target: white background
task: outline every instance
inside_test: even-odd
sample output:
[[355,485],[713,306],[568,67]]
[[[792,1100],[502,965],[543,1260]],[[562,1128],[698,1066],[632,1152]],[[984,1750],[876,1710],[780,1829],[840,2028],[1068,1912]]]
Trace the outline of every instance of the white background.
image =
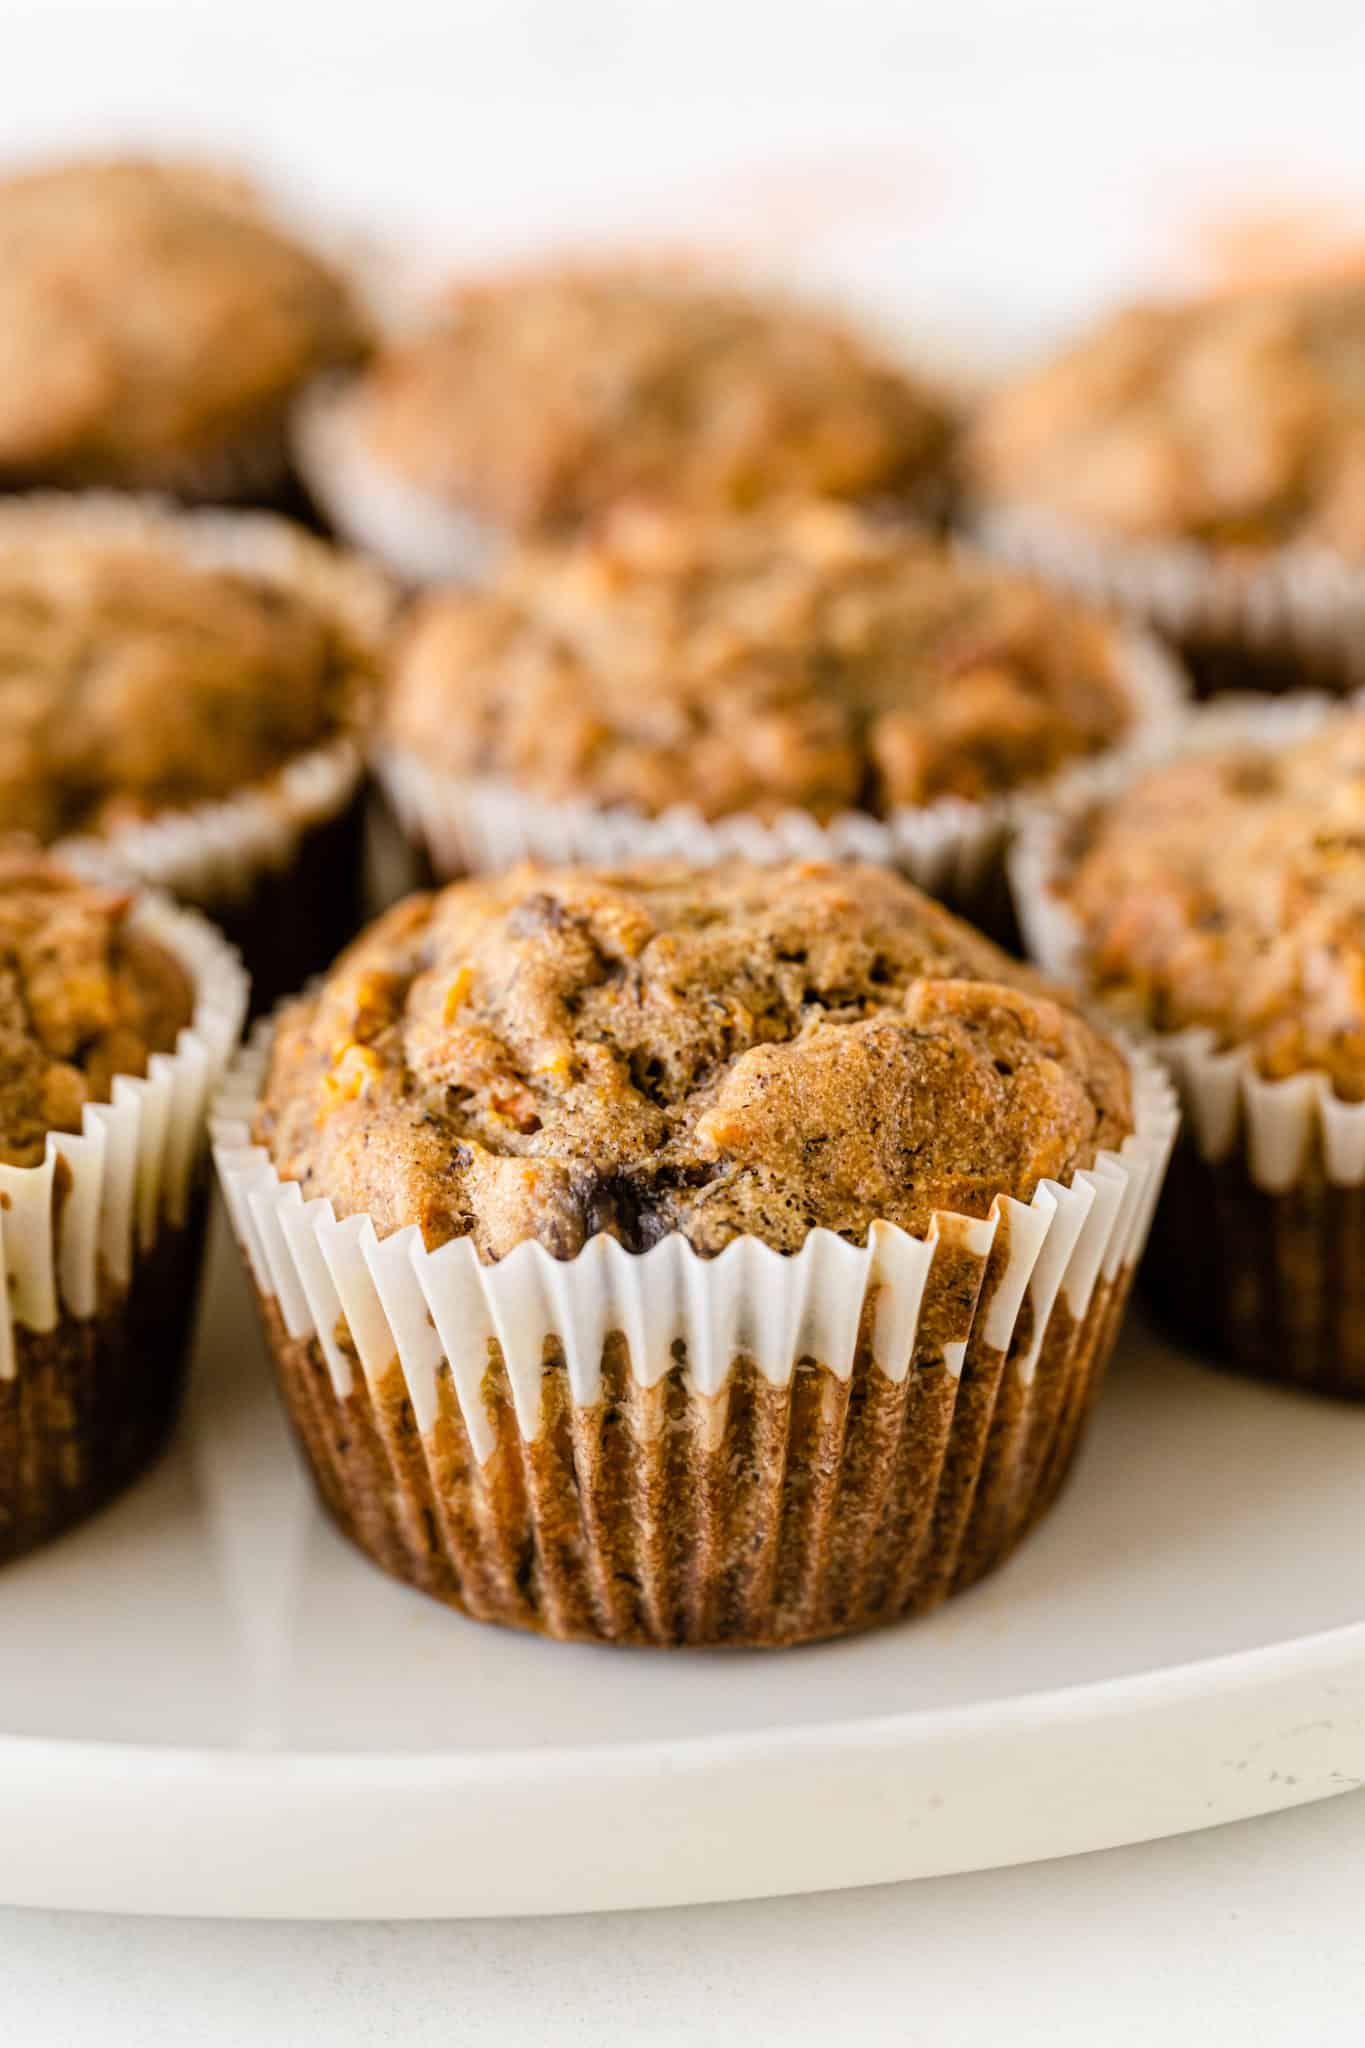
[[[1333,0],[1036,0],[935,0],[928,6],[720,0],[382,0],[363,7],[181,1],[129,7],[14,0],[0,6],[0,150],[156,137],[260,157],[312,208],[334,208],[347,230],[388,230],[422,263],[478,257],[511,245],[666,237],[717,245],[877,305],[921,351],[971,372],[1045,339],[1087,306],[1140,282],[1191,282],[1218,273],[1217,221],[1283,212],[1328,244],[1365,232],[1365,153],[1360,106],[1365,10]],[[592,1920],[450,1926],[250,1927],[0,1912],[0,2037],[20,2043],[454,2042],[927,2041],[1030,2043],[1356,2040],[1365,1985],[1361,1916],[1365,1796],[1201,1836],[1042,1867],[842,1896]]]

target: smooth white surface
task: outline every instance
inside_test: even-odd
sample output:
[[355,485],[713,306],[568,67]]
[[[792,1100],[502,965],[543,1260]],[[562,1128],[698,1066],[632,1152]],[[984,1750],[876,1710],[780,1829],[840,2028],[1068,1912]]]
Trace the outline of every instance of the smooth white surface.
[[0,1898],[8,1903],[272,1917],[468,1915],[688,1903],[931,1875],[1109,1846],[1323,1798],[1365,1780],[1365,1549],[1358,1540],[1365,1414],[1218,1377],[1132,1326],[1080,1469],[1059,1507],[1004,1572],[922,1623],[788,1654],[620,1652],[558,1645],[470,1623],[386,1580],[330,1531],[311,1501],[268,1383],[235,1252],[218,1232],[187,1427],[162,1468],[94,1524],[5,1573],[0,1589]]
[[1365,1994],[1365,1947],[1360,1938],[1360,1873],[1365,1857],[1365,1797],[1357,1795],[1274,1817],[1125,1851],[994,1873],[754,1904],[556,1920],[342,1925],[225,1924],[0,1911],[0,1970],[7,2037],[27,2048],[309,2048],[309,2044],[402,2044],[402,2048],[682,2048],[747,2041],[757,2048],[908,2048],[1152,2048],[1152,2042],[1257,2048],[1355,2048]]

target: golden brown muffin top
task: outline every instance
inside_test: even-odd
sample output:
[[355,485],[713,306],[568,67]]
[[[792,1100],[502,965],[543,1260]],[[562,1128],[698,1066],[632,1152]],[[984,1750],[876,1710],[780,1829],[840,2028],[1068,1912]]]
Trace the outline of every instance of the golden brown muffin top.
[[1321,1069],[1344,1098],[1365,1100],[1365,712],[1349,710],[1283,751],[1247,744],[1193,752],[1148,773],[1111,804],[1091,813],[1070,836],[1059,891],[1082,928],[1086,972],[1106,1006],[1164,1032],[1204,1024],[1226,1045],[1248,1049],[1262,1075],[1274,1078]]
[[986,404],[969,439],[966,463],[982,497],[1040,508],[1068,525],[1129,538],[1178,538],[1254,548],[1301,541],[1365,559],[1365,283],[1347,282],[1261,292],[1178,306],[1142,306],[1120,313],[1036,372],[1008,385]]
[[144,1076],[150,1053],[174,1050],[177,1034],[193,1017],[193,990],[188,975],[171,953],[128,923],[129,893],[80,881],[31,848],[0,842],[0,1161],[22,1167],[41,1164],[48,1130],[79,1132],[84,1104],[108,1101],[116,1075]]
[[378,357],[362,385],[363,432],[383,465],[467,510],[503,533],[526,539],[565,537],[634,497],[725,511],[791,492],[853,499],[903,491],[937,464],[947,442],[947,420],[942,405],[830,317],[727,284],[662,268],[539,269],[469,286],[453,295],[438,326]]
[[377,923],[280,1022],[256,1132],[282,1174],[345,1214],[369,1212],[381,1234],[416,1223],[430,1248],[465,1234],[487,1260],[530,1238],[566,1259],[600,1231],[639,1251],[676,1230],[707,1255],[744,1233],[790,1253],[818,1226],[860,1243],[877,1218],[921,1234],[939,1208],[985,1216],[999,1193],[1030,1200],[1041,1177],[1065,1178],[1132,1130],[1128,1072],[1120,1053],[1017,963],[888,870],[814,865],[696,869],[664,864],[619,871],[524,869],[410,898]]
[[0,832],[22,830],[45,842],[76,832],[96,833],[170,809],[223,798],[278,771],[292,756],[333,736],[348,713],[366,653],[339,623],[283,581],[194,565],[170,545],[85,531],[77,512],[67,524],[49,508],[28,527],[21,518],[0,527]]
[[0,477],[12,480],[159,482],[172,459],[208,454],[276,419],[287,396],[314,370],[354,360],[362,346],[362,320],[341,278],[269,220],[247,184],[200,166],[126,159],[73,162],[21,173],[0,181]]
[[550,799],[580,797],[653,815],[685,802],[710,817],[803,808],[822,820],[852,808],[882,814],[951,794],[973,800],[1026,785],[1123,737],[1132,719],[1110,625],[1067,598],[841,507],[815,503],[741,518],[703,521],[635,513],[617,519],[599,542],[513,558],[492,590],[431,594],[419,607],[396,654],[386,710],[388,738],[448,774],[502,777]]

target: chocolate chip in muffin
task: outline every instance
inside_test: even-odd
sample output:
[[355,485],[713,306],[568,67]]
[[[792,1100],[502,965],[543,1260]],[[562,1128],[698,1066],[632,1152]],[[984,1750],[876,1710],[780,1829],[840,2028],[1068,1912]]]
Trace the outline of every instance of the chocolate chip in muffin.
[[524,870],[410,899],[378,922],[280,1022],[256,1131],[282,1175],[345,1214],[369,1213],[382,1235],[415,1222],[430,1247],[465,1234],[487,1260],[530,1238],[566,1259],[600,1231],[639,1251],[677,1230],[705,1255],[746,1234],[791,1253],[818,1227],[860,1243],[878,1218],[922,1234],[937,1209],[985,1215],[998,1194],[1029,1201],[1042,1177],[1066,1179],[1132,1130],[1127,1068],[1121,1054],[1018,964],[889,871],[810,864],[785,868],[644,866],[623,871]]

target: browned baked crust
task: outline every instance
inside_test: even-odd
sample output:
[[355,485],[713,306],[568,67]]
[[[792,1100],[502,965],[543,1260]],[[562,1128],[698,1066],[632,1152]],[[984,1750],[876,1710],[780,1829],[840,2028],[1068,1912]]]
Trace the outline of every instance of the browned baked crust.
[[1072,834],[1058,888],[1082,929],[1086,972],[1106,1006],[1164,1032],[1204,1024],[1225,1044],[1245,1049],[1267,1078],[1320,1069],[1347,1100],[1365,1100],[1365,713],[1354,709],[1333,719],[1307,738],[1279,750],[1251,743],[1194,751],[1148,773],[1111,803],[1091,812]]
[[335,737],[351,714],[375,654],[341,621],[281,578],[199,565],[176,546],[173,524],[163,539],[97,530],[74,501],[69,520],[45,500],[41,516],[12,518],[0,533],[0,830],[24,830],[47,843],[73,833],[103,832],[165,811],[219,799],[270,776],[294,756]]
[[301,381],[317,370],[356,359],[364,343],[363,321],[342,278],[272,221],[246,183],[200,166],[132,159],[61,163],[0,180],[0,481],[175,485],[191,464],[212,461],[279,428],[283,409]]
[[623,501],[639,497],[713,509],[741,509],[774,495],[803,492],[849,499],[903,493],[941,466],[949,433],[944,405],[838,322],[811,310],[687,272],[660,266],[606,269],[534,268],[453,293],[437,326],[377,358],[360,389],[360,414],[367,446],[385,468],[470,512],[502,533],[534,539],[575,532]]
[[1082,530],[1124,538],[1186,539],[1255,549],[1302,541],[1360,559],[1365,547],[1365,284],[1347,282],[1267,291],[1190,304],[1137,306],[1112,317],[1041,368],[1007,385],[986,403],[966,441],[965,464],[974,491],[989,501],[1023,503]]
[[12,843],[0,843],[0,1160],[11,1166],[39,1165],[48,1130],[79,1132],[84,1104],[108,1100],[116,1075],[144,1075],[151,1052],[173,1050],[178,1032],[190,1023],[194,994],[185,971],[171,953],[126,922],[132,898],[122,891],[78,881],[56,862]]
[[651,816],[684,802],[710,817],[801,808],[822,820],[850,808],[883,814],[948,795],[975,799],[1024,786],[1122,738],[1132,718],[1110,623],[1033,583],[842,507],[809,503],[737,519],[623,515],[592,545],[530,551],[512,561],[492,590],[433,594],[419,608],[396,654],[384,721],[389,741],[450,775],[503,777],[536,795],[629,806]]
[[1001,1193],[1029,1201],[1041,1177],[1066,1179],[1132,1130],[1127,1066],[1119,1052],[1000,951],[889,871],[810,864],[784,868],[519,871],[408,900],[351,947],[322,986],[283,1016],[256,1130],[281,1175],[346,1214],[368,1212],[382,1235],[415,1222],[430,1247],[466,1233],[488,1259],[529,1238],[568,1258],[599,1230],[638,1250],[677,1230],[706,1254],[744,1233],[791,1252],[818,1226],[860,1242],[878,1218],[922,1234],[936,1209],[984,1216]]

